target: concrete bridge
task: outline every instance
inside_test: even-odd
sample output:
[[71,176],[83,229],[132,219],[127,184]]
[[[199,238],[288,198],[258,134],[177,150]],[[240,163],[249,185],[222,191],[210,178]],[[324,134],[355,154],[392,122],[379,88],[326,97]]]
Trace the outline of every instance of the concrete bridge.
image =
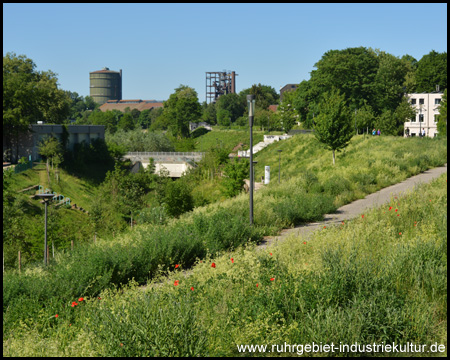
[[196,162],[200,161],[205,154],[202,152],[129,152],[123,157],[126,159],[130,159],[134,165],[132,171],[137,172],[140,167],[146,168],[148,166],[150,157],[154,160],[155,168],[155,172],[158,173],[165,168],[169,173],[169,177],[178,178],[182,176],[187,170],[194,167]]

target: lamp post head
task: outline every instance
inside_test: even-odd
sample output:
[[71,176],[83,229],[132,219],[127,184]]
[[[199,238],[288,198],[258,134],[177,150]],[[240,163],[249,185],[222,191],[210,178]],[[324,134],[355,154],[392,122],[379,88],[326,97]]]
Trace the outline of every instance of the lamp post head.
[[254,116],[255,106],[255,95],[251,94],[247,95],[247,101],[249,108],[249,116],[252,117]]
[[280,149],[276,150],[279,152],[282,152],[282,150]]
[[45,193],[41,194],[38,194],[34,195],[41,199],[45,202],[45,201],[49,200],[55,196],[55,194]]

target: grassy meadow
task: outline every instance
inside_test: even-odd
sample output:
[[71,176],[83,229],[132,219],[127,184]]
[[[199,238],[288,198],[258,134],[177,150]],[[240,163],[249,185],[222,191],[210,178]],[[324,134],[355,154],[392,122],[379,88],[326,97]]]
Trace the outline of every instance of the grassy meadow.
[[[152,225],[135,226],[114,238],[99,239],[95,245],[80,246],[73,251],[59,252],[50,267],[43,270],[40,264],[26,268],[21,274],[14,270],[5,272],[3,279],[3,326],[4,354],[26,354],[17,348],[23,340],[28,344],[23,351],[39,354],[38,347],[54,337],[54,354],[101,354],[106,355],[187,354],[191,350],[200,354],[232,355],[236,348],[226,350],[223,341],[242,334],[243,339],[258,339],[262,330],[275,335],[277,327],[284,328],[288,318],[294,335],[295,326],[306,321],[304,317],[285,318],[284,308],[301,309],[311,323],[318,315],[325,323],[331,321],[328,315],[337,317],[336,332],[340,324],[366,316],[364,312],[357,315],[348,314],[340,308],[343,302],[348,305],[352,291],[367,292],[372,283],[359,284],[369,270],[381,276],[385,269],[358,262],[357,252],[349,255],[338,251],[326,255],[330,266],[339,264],[348,278],[334,280],[331,269],[326,277],[316,273],[305,283],[293,293],[288,292],[288,285],[276,280],[275,268],[278,274],[289,274],[273,257],[267,258],[267,264],[273,264],[272,276],[253,278],[266,285],[283,285],[275,297],[265,292],[255,307],[231,306],[233,298],[228,298],[229,304],[221,303],[223,295],[216,297],[215,314],[223,313],[238,322],[242,312],[253,321],[234,326],[234,335],[211,336],[223,323],[215,322],[217,328],[205,328],[205,319],[199,324],[195,318],[197,304],[190,301],[183,303],[172,298],[173,294],[147,295],[148,309],[157,309],[160,305],[159,301],[167,301],[172,306],[159,311],[137,312],[143,319],[142,328],[130,333],[130,339],[138,339],[131,352],[123,353],[124,349],[91,344],[86,353],[82,352],[86,331],[102,334],[97,327],[116,330],[109,335],[112,340],[127,333],[127,325],[122,328],[114,328],[108,321],[123,323],[116,310],[112,313],[96,310],[104,323],[95,322],[94,317],[85,318],[91,330],[80,330],[75,320],[86,302],[82,301],[80,306],[71,306],[72,302],[80,298],[95,300],[109,289],[121,288],[132,280],[138,285],[169,275],[178,263],[182,269],[208,267],[206,259],[215,259],[216,264],[226,263],[227,251],[237,250],[242,254],[252,253],[242,247],[259,243],[265,235],[275,235],[281,229],[305,222],[321,220],[324,214],[332,212],[340,206],[432,167],[440,166],[447,162],[447,139],[377,137],[373,138],[354,137],[348,148],[337,156],[336,165],[332,165],[331,152],[322,148],[311,134],[302,134],[270,146],[256,154],[256,174],[262,176],[266,164],[272,168],[272,182],[254,194],[254,226],[250,226],[248,220],[248,194],[243,194],[231,199],[197,208],[164,226]],[[161,351],[147,348],[151,342],[143,340],[158,323],[158,329],[167,328],[168,334],[161,330],[158,345],[165,339],[175,339],[173,346]],[[253,295],[245,289],[250,282],[241,277],[248,273],[241,270],[227,287],[243,287],[237,301],[249,300]],[[172,332],[171,312],[182,321],[185,330],[192,326],[200,332],[192,338],[178,328]],[[324,286],[335,290],[331,293],[316,293],[316,282],[328,279]],[[66,311],[71,320],[69,329],[56,325]],[[277,184],[278,149],[282,149],[281,184]],[[295,302],[300,295],[318,306],[312,307]],[[335,308],[338,314],[329,313],[330,309],[318,305],[328,296],[327,304]],[[288,267],[294,273],[304,268],[295,260]],[[122,304],[121,317],[131,311],[120,300],[111,300]],[[390,336],[395,336],[391,325],[382,328]],[[68,196],[77,190],[68,185],[64,188]],[[261,268],[261,258],[254,258],[253,265]],[[371,308],[380,299],[371,304],[363,302],[359,306]],[[354,277],[354,268],[362,269],[360,277]],[[344,259],[347,255],[356,262],[348,265]],[[268,316],[267,321],[257,316],[258,311]],[[64,334],[66,330],[73,334],[69,341]],[[279,333],[289,342],[290,337],[283,331]],[[189,343],[198,335],[199,344]],[[442,193],[440,199],[446,203],[446,194]],[[279,313],[279,320],[274,321],[273,314]],[[301,336],[314,334],[310,329]],[[397,311],[393,302],[389,311]],[[214,288],[215,278],[208,283]],[[378,231],[387,232],[384,225]],[[251,264],[245,268],[251,273]],[[220,279],[229,279],[225,273]],[[413,213],[422,214],[420,209]],[[204,280],[210,279],[203,273]],[[376,278],[373,284],[380,284]],[[193,296],[184,294],[181,298]],[[375,336],[381,336],[378,329]],[[374,336],[370,330],[367,336]],[[426,205],[435,206],[434,202]]]
[[[240,144],[243,144],[239,150],[249,150],[249,131],[248,126],[241,130],[234,129],[226,130],[219,130],[215,126],[213,130],[200,137],[195,139],[195,147],[196,151],[205,152],[214,147],[221,146],[228,151],[232,152],[233,148]],[[253,130],[253,142],[255,146],[259,142],[264,141],[264,135],[273,134],[280,134],[283,132],[272,132],[268,133],[267,131]]]
[[[163,278],[156,277],[148,287],[142,289],[135,280],[123,288],[109,289],[90,295],[81,289],[66,299],[49,298],[32,306],[25,295],[17,297],[3,309],[3,356],[240,356],[237,345],[258,345],[305,344],[354,344],[408,344],[442,344],[447,346],[447,174],[439,178],[377,209],[373,209],[350,221],[321,229],[304,238],[292,236],[280,243],[263,250],[256,250],[254,244],[248,244],[214,257],[207,256],[196,260],[189,275],[182,271],[192,265],[179,261],[173,264]],[[358,354],[321,352],[305,356],[386,356],[380,353]],[[404,353],[390,352],[388,356],[447,356],[447,351],[438,354]],[[137,235],[126,234],[120,241],[131,247],[138,242]],[[36,269],[31,272],[35,281],[52,275]],[[76,267],[80,277],[88,263],[80,258]],[[295,352],[290,354],[274,352],[271,356],[297,356]],[[59,281],[66,284],[68,280],[61,277]],[[22,312],[25,316],[18,317],[15,312]],[[179,243],[179,250],[186,245]],[[12,278],[3,277],[8,283]]]

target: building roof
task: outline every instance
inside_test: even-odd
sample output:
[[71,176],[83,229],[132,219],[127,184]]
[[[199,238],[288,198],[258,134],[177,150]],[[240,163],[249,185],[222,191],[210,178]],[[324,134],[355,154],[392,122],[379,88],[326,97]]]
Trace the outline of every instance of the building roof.
[[110,110],[118,110],[124,112],[128,106],[131,110],[136,109],[140,111],[149,110],[155,108],[163,107],[163,103],[155,100],[149,100],[134,99],[130,100],[109,100],[98,108],[104,112]]
[[406,95],[411,95],[426,94],[442,94],[443,96],[444,92],[442,91],[431,91],[433,92],[429,92],[413,93],[408,94]]
[[268,109],[274,112],[276,112],[278,107],[278,105],[269,105],[269,108]]
[[113,73],[120,74],[120,73],[116,71],[108,70],[110,69],[106,67],[101,70],[90,72],[91,74],[94,73]]
[[298,84],[288,84],[284,86],[285,87],[280,88],[280,93],[283,93],[284,91],[295,90],[298,86]]

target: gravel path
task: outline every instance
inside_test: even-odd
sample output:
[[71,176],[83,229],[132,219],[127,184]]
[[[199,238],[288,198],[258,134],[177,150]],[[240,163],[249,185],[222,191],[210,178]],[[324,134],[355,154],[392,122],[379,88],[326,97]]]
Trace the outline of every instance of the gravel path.
[[[442,167],[434,168],[426,171],[420,174],[407,179],[400,183],[388,187],[371,194],[367,195],[364,199],[360,199],[339,208],[335,213],[324,215],[324,220],[320,222],[311,223],[300,225],[294,228],[282,230],[279,236],[268,236],[264,238],[263,242],[256,247],[257,250],[261,250],[273,244],[275,245],[290,235],[303,236],[309,235],[315,230],[321,228],[326,225],[330,225],[354,218],[368,209],[382,205],[390,201],[391,196],[398,196],[403,193],[413,189],[417,185],[421,183],[427,183],[443,174],[447,172],[447,163]],[[140,289],[144,290],[150,287],[157,287],[162,285],[163,281],[155,283],[143,285]],[[192,274],[192,269],[182,270],[183,277],[185,278]]]
[[265,237],[264,241],[256,249],[264,249],[273,243],[281,241],[289,235],[305,236],[315,230],[321,228],[326,225],[330,225],[354,218],[371,208],[378,207],[389,202],[392,196],[398,196],[414,188],[421,183],[427,183],[443,174],[447,172],[447,163],[442,167],[434,168],[426,171],[418,175],[409,178],[400,183],[382,189],[374,193],[367,195],[364,199],[360,199],[339,208],[335,213],[324,215],[324,220],[319,222],[311,223],[300,225],[290,229],[286,229],[282,230],[279,236]]

